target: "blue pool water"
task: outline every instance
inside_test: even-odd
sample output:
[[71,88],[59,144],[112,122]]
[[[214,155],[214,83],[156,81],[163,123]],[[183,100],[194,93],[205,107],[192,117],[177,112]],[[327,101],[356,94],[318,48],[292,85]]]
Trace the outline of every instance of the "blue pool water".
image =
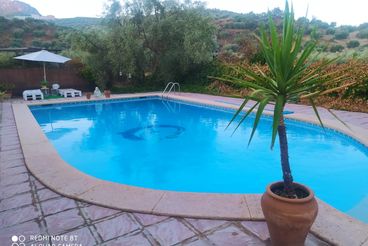
[[[264,116],[250,146],[247,145],[253,119],[243,125],[232,135],[235,126],[225,129],[234,112],[230,110],[224,110],[174,101],[162,100],[158,98],[143,98],[132,100],[95,102],[31,107],[32,112],[46,135],[66,162],[83,172],[98,178],[124,184],[156,189],[180,191],[228,193],[263,193],[267,184],[282,178],[278,145],[270,151],[271,118]],[[304,123],[288,120],[287,125],[290,153],[290,160],[295,181],[306,184],[314,190],[317,196],[337,208],[363,221],[368,222],[368,148],[339,133]]]

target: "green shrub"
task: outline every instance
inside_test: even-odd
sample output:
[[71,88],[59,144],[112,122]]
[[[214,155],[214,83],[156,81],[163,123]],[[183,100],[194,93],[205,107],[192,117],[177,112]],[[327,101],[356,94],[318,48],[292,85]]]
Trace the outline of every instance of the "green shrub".
[[43,30],[34,30],[33,32],[33,36],[36,37],[42,37],[46,35],[46,32]]
[[319,52],[324,52],[328,51],[328,46],[325,44],[319,44],[321,45],[317,45],[316,50]]
[[329,28],[325,31],[326,35],[334,35],[336,32],[337,31],[333,28]]
[[337,40],[341,40],[345,39],[349,36],[349,32],[345,31],[341,31],[336,33],[335,32],[334,38]]
[[11,40],[10,45],[12,47],[22,47],[23,45],[23,39],[15,38]]
[[94,75],[93,71],[90,67],[86,66],[83,66],[79,71],[79,76],[86,80],[94,85],[94,81],[96,81],[96,77]]
[[360,83],[347,88],[347,89],[343,95],[343,98],[347,98],[351,97],[356,98],[361,98],[367,100],[368,100],[368,80],[366,80],[362,83]]
[[0,82],[0,91],[7,92],[11,92],[11,90],[15,87],[14,83],[2,82]]
[[228,31],[224,30],[221,30],[218,35],[218,38],[223,39],[229,38],[231,35]]
[[15,56],[15,53],[11,52],[0,52],[0,68],[5,68],[12,67],[16,62],[16,60],[12,58]]
[[349,33],[354,32],[356,29],[356,27],[349,25],[342,25],[344,26],[340,26],[339,28],[341,31],[345,31]]
[[360,42],[357,40],[352,40],[348,42],[347,45],[348,48],[355,48],[360,46]]
[[335,52],[340,52],[345,49],[344,48],[342,45],[334,45],[330,47],[330,52],[337,53]]
[[323,35],[322,33],[316,30],[313,30],[310,34],[311,38],[314,40],[319,40]]
[[32,46],[39,47],[43,46],[42,45],[42,41],[39,39],[36,39],[32,40]]
[[250,62],[254,64],[255,63],[256,63],[264,65],[266,62],[266,61],[261,51],[256,52],[252,57],[251,56]]
[[44,41],[43,43],[42,41],[40,47],[47,49],[51,48],[52,46],[52,42],[48,41]]
[[364,30],[359,31],[356,36],[359,38],[364,39],[368,39],[368,29],[364,29]]
[[227,51],[237,52],[239,49],[240,48],[238,44],[227,44],[226,45],[225,44],[223,48],[226,52]]
[[20,28],[15,28],[13,31],[13,37],[17,39],[19,39],[23,38],[25,32],[24,29]]

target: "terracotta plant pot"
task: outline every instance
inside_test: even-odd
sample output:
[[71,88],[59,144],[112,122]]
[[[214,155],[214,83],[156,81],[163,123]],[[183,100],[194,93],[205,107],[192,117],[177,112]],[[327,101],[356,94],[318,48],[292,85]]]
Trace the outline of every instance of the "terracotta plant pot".
[[110,98],[111,92],[110,90],[104,90],[104,94],[106,98]]
[[87,92],[86,94],[86,98],[89,99],[91,98],[92,93],[91,92]]
[[274,188],[283,186],[283,182],[277,182],[269,185],[262,197],[261,204],[270,234],[272,246],[300,246],[304,245],[307,235],[318,213],[318,206],[314,196],[314,192],[308,188],[298,183],[294,183],[296,188],[303,190],[309,194],[307,197],[299,199],[291,199],[279,196],[272,192]]

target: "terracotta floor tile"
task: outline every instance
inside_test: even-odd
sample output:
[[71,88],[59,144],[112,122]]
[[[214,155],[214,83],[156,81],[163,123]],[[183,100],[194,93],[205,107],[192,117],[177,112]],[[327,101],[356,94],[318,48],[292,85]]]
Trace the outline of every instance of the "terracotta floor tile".
[[77,206],[74,200],[68,198],[62,197],[63,198],[59,198],[45,201],[41,202],[41,207],[44,214],[45,215],[47,215],[56,213],[69,209],[74,208],[78,207]]
[[158,224],[152,225],[146,228],[153,237],[154,238],[162,245],[172,245],[180,242],[195,235],[192,231],[188,229],[185,225],[176,219],[170,219],[172,220],[165,221]]
[[70,244],[90,246],[95,245],[97,244],[96,240],[91,233],[91,231],[86,227],[82,227],[84,228],[79,229],[63,234],[60,235],[65,236],[67,236],[65,241],[63,237],[63,240],[52,240],[52,242],[56,245],[65,243],[65,245]]
[[[10,150],[1,150],[1,154],[0,161],[9,161],[14,160],[23,159],[23,152],[22,152],[18,149],[14,149]],[[6,146],[8,145],[3,145]]]
[[241,223],[245,228],[253,233],[262,240],[266,240],[269,239],[269,233],[266,222],[262,221],[243,221],[245,222],[241,222]]
[[213,245],[209,240],[205,239],[197,239],[197,240],[186,243],[185,243],[182,245],[189,246],[213,246]]
[[24,158],[22,153],[12,153],[17,150],[13,150],[11,151],[2,151],[1,157],[0,160],[1,161],[5,162],[15,160],[22,159]]
[[10,209],[19,207],[32,204],[32,202],[33,202],[31,193],[24,193],[26,194],[21,194],[14,196],[10,198],[4,199],[0,201],[0,211],[8,210]]
[[19,145],[20,143],[19,139],[9,138],[10,139],[5,139],[8,141],[2,140],[2,143],[1,141],[2,146],[4,146]]
[[29,182],[25,182],[23,183],[14,185],[3,187],[0,188],[0,197],[3,199],[11,197],[17,194],[25,192],[29,192],[31,189]]
[[25,166],[24,161],[23,159],[15,159],[17,160],[5,161],[0,161],[0,165],[2,170],[9,169],[7,168],[12,168],[20,166]]
[[8,136],[17,137],[18,139],[18,133],[16,129],[17,128],[14,128],[10,129],[2,129],[0,130],[0,134],[3,136],[7,135]]
[[14,144],[12,145],[8,145],[4,146],[6,145],[1,145],[1,150],[4,151],[10,150],[19,149],[21,148],[20,144]]
[[9,126],[7,127],[1,127],[0,135],[1,134],[5,134],[3,135],[12,134],[18,134],[17,132],[17,128],[14,126]]
[[0,154],[2,157],[0,158],[3,158],[3,156],[16,155],[23,155],[23,153],[21,149],[19,147],[18,149],[8,150],[2,150],[1,149]]
[[306,240],[305,245],[306,246],[329,246],[329,244],[320,240],[311,234],[309,233]]
[[49,189],[45,188],[47,189],[38,190],[37,192],[39,200],[42,201],[54,198],[61,196],[60,195],[54,192]]
[[29,242],[32,235],[36,235],[43,234],[39,226],[36,222],[30,221],[32,222],[26,222],[22,224],[14,225],[14,226],[3,229],[0,230],[0,242],[4,244],[1,245],[11,245],[12,240],[11,239],[13,235],[18,236],[23,235],[25,238],[25,242]]
[[162,221],[168,218],[167,216],[158,216],[146,214],[138,213],[134,213],[134,215],[138,218],[139,222],[143,224],[145,226],[157,223]]
[[35,206],[28,206],[26,207],[13,210],[10,210],[3,212],[0,213],[0,228],[2,228],[17,224],[25,221],[32,220],[38,218],[41,214],[36,208]]
[[203,232],[207,231],[213,228],[217,227],[226,223],[227,223],[227,221],[219,220],[213,220],[195,219],[186,219],[186,221],[187,221],[197,229],[198,231]]
[[11,175],[3,176],[3,177],[0,182],[0,185],[3,186],[19,184],[24,182],[28,181],[29,177],[27,173],[22,173],[20,174],[15,175]]
[[83,219],[80,215],[78,210],[77,209],[74,209],[70,210],[59,213],[49,216],[45,217],[46,222],[49,233],[53,235],[56,234],[62,233],[66,231],[76,227],[84,224],[85,223]]
[[110,241],[105,245],[123,246],[149,246],[151,245],[149,241],[144,236],[141,232],[140,234],[124,237],[118,239],[114,241]]
[[249,235],[241,231],[241,230],[234,226],[230,226],[223,229],[215,231],[215,232],[207,236],[210,241],[216,245],[222,246],[223,245],[230,246],[234,246],[255,245],[266,245],[262,241],[255,237]]
[[123,235],[138,229],[141,227],[126,214],[124,214],[112,219],[111,219],[95,224],[95,226],[98,232],[104,240],[107,240],[115,238]]
[[91,219],[92,220],[97,220],[120,212],[122,212],[118,210],[101,207],[99,206],[92,205],[84,208],[83,209],[86,213],[87,217]]
[[38,181],[37,179],[33,178],[33,181],[37,189],[42,189],[46,188],[43,184]]
[[7,175],[12,176],[10,175],[15,175],[23,173],[27,173],[28,171],[25,166],[17,166],[17,167],[5,169],[4,170],[0,170],[0,177],[6,176]]

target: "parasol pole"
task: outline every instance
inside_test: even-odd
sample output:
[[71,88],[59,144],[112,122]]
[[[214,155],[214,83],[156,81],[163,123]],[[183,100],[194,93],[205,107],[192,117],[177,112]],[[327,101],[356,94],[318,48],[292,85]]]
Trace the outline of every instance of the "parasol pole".
[[44,81],[46,81],[46,73],[45,66],[45,62],[43,62],[43,67],[44,77]]

